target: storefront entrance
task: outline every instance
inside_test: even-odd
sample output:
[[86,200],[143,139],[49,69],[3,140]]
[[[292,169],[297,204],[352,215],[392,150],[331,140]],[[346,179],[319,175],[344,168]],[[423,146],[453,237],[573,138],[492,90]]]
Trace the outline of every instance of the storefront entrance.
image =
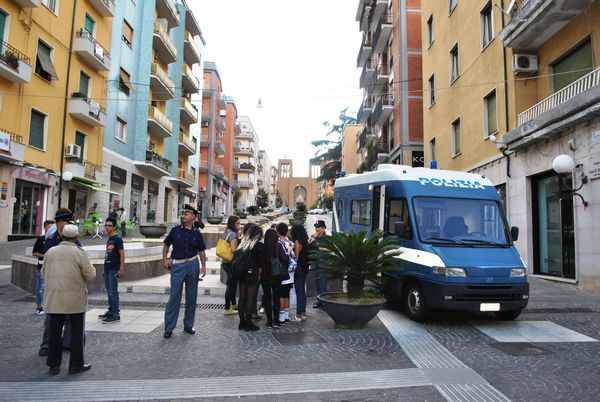
[[41,235],[43,228],[43,211],[45,203],[46,191],[46,187],[22,180],[16,179],[14,196],[16,200],[14,204],[12,228],[12,234],[29,235]]
[[573,200],[572,196],[567,195],[569,191],[565,184],[571,182],[571,176],[563,177],[561,181],[555,173],[536,177],[532,179],[533,201],[533,224],[535,254],[534,263],[534,273],[544,275],[556,276],[563,278],[575,279],[575,250],[574,227]]

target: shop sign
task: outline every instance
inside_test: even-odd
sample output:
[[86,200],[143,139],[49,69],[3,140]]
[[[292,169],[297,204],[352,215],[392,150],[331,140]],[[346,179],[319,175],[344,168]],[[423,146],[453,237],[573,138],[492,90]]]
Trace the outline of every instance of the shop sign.
[[158,183],[154,182],[155,181],[148,180],[148,192],[151,194],[158,195],[159,191],[159,187]]
[[590,158],[590,166],[588,174],[589,179],[596,179],[600,178],[600,156],[597,156]]
[[47,185],[49,184],[50,175],[46,172],[43,172],[25,167],[21,167],[19,173],[19,177],[17,178],[24,180],[40,184]]
[[126,170],[119,168],[115,166],[111,166],[111,181],[122,184],[126,184],[126,180],[127,174]]
[[132,188],[142,191],[144,190],[144,177],[140,176],[137,175],[132,173],[131,184]]
[[412,157],[411,166],[414,167],[424,167],[424,152],[422,151],[412,151]]
[[10,134],[0,130],[0,150],[10,152],[10,147],[11,139]]

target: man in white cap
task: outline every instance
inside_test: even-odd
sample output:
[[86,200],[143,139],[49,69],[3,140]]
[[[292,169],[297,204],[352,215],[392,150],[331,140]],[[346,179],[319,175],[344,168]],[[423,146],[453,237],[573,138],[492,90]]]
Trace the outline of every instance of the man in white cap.
[[71,349],[69,367],[69,374],[79,373],[91,369],[91,365],[85,363],[83,354],[85,313],[87,306],[87,282],[91,282],[96,277],[96,269],[91,263],[86,252],[76,244],[79,237],[77,225],[67,224],[62,230],[62,242],[49,250],[44,257],[43,275],[45,283],[44,305],[50,321],[49,345],[47,360],[50,374],[54,375],[59,374],[62,360],[62,330],[65,320],[70,318]]

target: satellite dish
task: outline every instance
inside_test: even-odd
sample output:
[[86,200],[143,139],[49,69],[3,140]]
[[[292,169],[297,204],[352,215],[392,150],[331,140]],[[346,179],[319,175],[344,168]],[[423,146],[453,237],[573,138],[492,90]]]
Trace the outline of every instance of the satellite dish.
[[508,7],[506,11],[506,14],[510,14],[513,10],[516,4],[516,0],[511,0]]

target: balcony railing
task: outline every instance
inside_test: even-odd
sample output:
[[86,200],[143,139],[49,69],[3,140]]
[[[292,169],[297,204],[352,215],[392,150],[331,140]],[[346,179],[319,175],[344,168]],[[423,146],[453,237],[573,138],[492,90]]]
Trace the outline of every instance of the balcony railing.
[[180,106],[181,110],[185,112],[181,117],[188,117],[185,119],[185,123],[190,124],[197,123],[198,119],[198,112],[197,107],[190,102],[186,97],[182,97],[180,102]]
[[182,168],[181,168],[177,170],[177,178],[193,184],[195,180],[195,176],[191,173]]
[[200,146],[203,147],[208,147],[209,145],[209,136],[207,135],[201,135],[200,138]]
[[74,49],[77,54],[90,64],[100,71],[105,71],[110,69],[110,53],[98,43],[91,33],[82,28],[76,34],[76,39]]
[[173,133],[173,122],[155,106],[150,105],[148,109],[149,128],[152,133],[162,138],[170,137]]
[[147,150],[146,153],[146,162],[148,162],[164,170],[169,171],[170,171],[172,164],[172,162],[159,154],[153,151]]
[[200,86],[198,78],[194,74],[192,69],[188,65],[184,63],[182,66],[182,72],[183,74],[182,79],[182,83],[185,90],[188,94],[193,94],[198,93]]
[[582,93],[596,86],[600,85],[600,68],[597,68],[566,87],[565,87],[518,115],[518,125],[522,125],[534,119],[544,113],[552,109]]
[[184,38],[184,56],[186,61],[190,64],[200,63],[200,52],[196,44],[192,35],[188,32],[186,32]]
[[376,124],[380,125],[388,118],[391,113],[393,109],[394,102],[393,97],[390,93],[389,95],[384,95],[380,97],[372,113],[372,121]]
[[175,45],[168,34],[166,21],[164,19],[160,19],[154,22],[154,40],[153,40],[155,52],[161,60],[168,64],[176,61],[177,55],[177,50]]
[[179,12],[176,7],[171,0],[157,0],[156,3],[157,14],[159,18],[164,18],[167,20],[169,29],[175,26],[179,25]]
[[19,61],[22,61],[29,65],[30,65],[30,58],[11,45],[4,41],[2,41],[1,44],[0,57],[0,61],[9,66],[13,68],[14,70],[19,71]]
[[393,25],[393,18],[391,13],[383,13],[373,36],[373,48],[375,52],[382,53],[384,49],[388,42],[391,32]]
[[168,73],[164,71],[160,65],[156,63],[151,63],[151,89],[156,100],[166,100],[174,98],[174,89],[175,85],[173,81],[169,78]]
[[234,181],[232,185],[236,188],[254,188],[254,184],[250,181],[236,180],[238,181]]
[[102,165],[96,164],[91,162],[85,159],[84,164],[84,176],[89,179],[96,180],[96,173],[102,171]]
[[192,154],[196,154],[196,149],[197,147],[195,142],[193,142],[190,136],[186,134],[180,132],[179,137],[179,143],[183,145],[193,151]]

